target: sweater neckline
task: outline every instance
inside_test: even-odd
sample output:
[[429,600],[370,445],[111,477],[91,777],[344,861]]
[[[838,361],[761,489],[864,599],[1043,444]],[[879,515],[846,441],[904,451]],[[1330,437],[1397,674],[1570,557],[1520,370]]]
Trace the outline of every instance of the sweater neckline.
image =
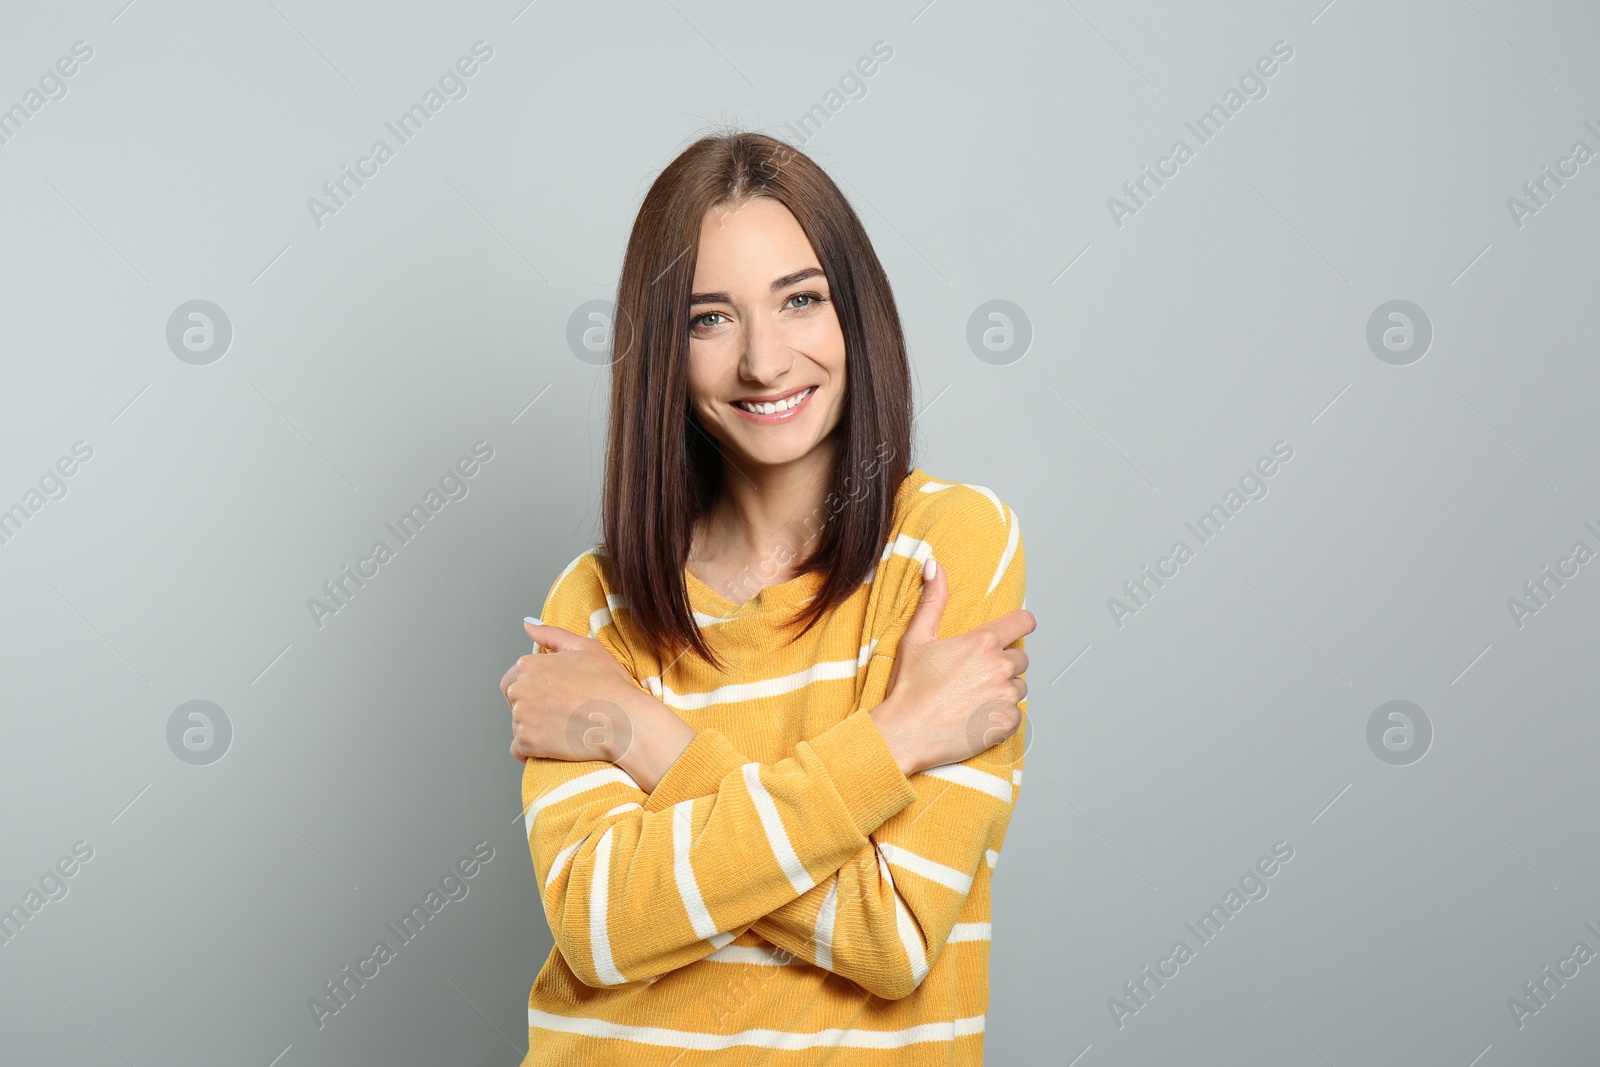
[[693,606],[719,618],[731,618],[742,612],[751,612],[761,608],[802,602],[820,590],[824,577],[821,571],[808,572],[783,582],[763,587],[742,604],[737,604],[718,593],[685,568],[685,583]]
[[[727,619],[743,613],[758,613],[778,607],[797,607],[818,594],[825,583],[826,575],[821,569],[799,575],[780,583],[764,586],[743,604],[736,604],[713,589],[684,567],[682,572],[691,607],[719,618]],[[898,529],[910,494],[930,478],[921,468],[913,467],[901,482],[895,497],[891,530]]]

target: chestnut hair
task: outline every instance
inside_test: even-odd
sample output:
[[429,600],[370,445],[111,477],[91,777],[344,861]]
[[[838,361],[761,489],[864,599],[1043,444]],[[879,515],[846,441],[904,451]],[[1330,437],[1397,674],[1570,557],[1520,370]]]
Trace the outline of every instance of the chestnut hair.
[[820,570],[827,576],[818,594],[786,624],[805,623],[802,633],[854,593],[880,559],[890,532],[896,493],[910,469],[912,390],[904,336],[888,279],[858,216],[837,186],[812,159],[779,139],[755,131],[702,136],[681,153],[656,178],[642,202],[629,237],[617,290],[613,335],[612,381],[602,521],[613,586],[626,601],[635,631],[658,650],[693,650],[719,670],[724,669],[695,623],[684,577],[696,519],[708,511],[722,488],[722,454],[694,414],[688,387],[691,294],[702,222],[709,209],[761,196],[783,203],[804,230],[826,276],[846,347],[846,404],[835,433],[839,445],[829,501],[843,498],[847,476],[869,488],[824,520],[820,541],[798,566],[796,576]]

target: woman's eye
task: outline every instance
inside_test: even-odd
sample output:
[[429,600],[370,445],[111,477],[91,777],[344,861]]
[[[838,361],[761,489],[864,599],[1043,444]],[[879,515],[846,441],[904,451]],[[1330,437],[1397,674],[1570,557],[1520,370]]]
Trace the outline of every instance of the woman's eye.
[[[803,310],[826,302],[826,298],[820,294],[812,292],[795,293],[785,302],[785,306],[793,310]],[[692,318],[690,322],[691,328],[699,327],[712,328],[720,325],[727,317],[723,312],[711,311]]]

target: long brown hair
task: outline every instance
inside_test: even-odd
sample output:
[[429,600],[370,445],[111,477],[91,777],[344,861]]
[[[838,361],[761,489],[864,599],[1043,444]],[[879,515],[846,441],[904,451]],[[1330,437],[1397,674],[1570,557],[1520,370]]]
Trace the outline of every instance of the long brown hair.
[[696,519],[710,508],[722,486],[722,455],[694,414],[688,391],[689,307],[701,226],[707,210],[762,195],[784,204],[802,226],[826,275],[846,346],[846,404],[836,431],[838,447],[828,506],[845,496],[842,486],[867,484],[825,521],[817,547],[798,565],[797,575],[822,570],[827,578],[817,595],[788,624],[804,623],[803,632],[854,593],[880,558],[890,531],[896,492],[910,468],[912,391],[904,336],[888,279],[858,216],[837,186],[812,159],[781,140],[756,132],[730,132],[699,138],[661,171],[642,202],[629,238],[617,290],[608,441],[602,519],[613,584],[626,603],[634,630],[660,651],[693,650],[719,670],[724,669],[694,621],[684,577]]

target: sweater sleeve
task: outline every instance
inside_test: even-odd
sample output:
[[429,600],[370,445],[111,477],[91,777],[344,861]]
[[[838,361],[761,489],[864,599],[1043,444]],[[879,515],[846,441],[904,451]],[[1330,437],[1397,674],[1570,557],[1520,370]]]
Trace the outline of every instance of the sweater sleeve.
[[[664,806],[655,803],[624,770],[604,761],[577,762],[538,758],[526,760],[522,785],[525,826],[545,913],[561,955],[581,982],[594,988],[646,981],[709,955],[765,915],[815,886],[868,844],[871,832],[917,797],[873,722],[863,714],[850,716],[813,739],[799,743],[791,756],[770,765],[747,760],[726,768],[711,791]],[[541,614],[544,623],[597,637],[628,667],[632,661],[603,635],[609,618],[593,606],[605,593],[591,563],[568,568],[552,587]]]
[[[816,886],[756,920],[749,928],[780,948],[853,981],[876,996],[897,1000],[918,987],[950,938],[981,865],[995,866],[1020,786],[1027,725],[1027,699],[1022,700],[1024,723],[1008,739],[962,762],[929,769],[909,778],[917,798],[870,833],[870,840]],[[891,552],[908,557],[855,713],[864,714],[883,700],[898,643],[920,600],[920,567],[931,552],[946,569],[951,594],[937,630],[940,638],[961,634],[1024,605],[1025,558],[1016,514],[990,495],[962,485],[948,490],[958,494],[919,538],[899,537]],[[670,805],[705,788],[724,770],[744,758],[719,731],[702,731],[646,800],[646,807]],[[1021,638],[1008,647],[1025,647]]]

